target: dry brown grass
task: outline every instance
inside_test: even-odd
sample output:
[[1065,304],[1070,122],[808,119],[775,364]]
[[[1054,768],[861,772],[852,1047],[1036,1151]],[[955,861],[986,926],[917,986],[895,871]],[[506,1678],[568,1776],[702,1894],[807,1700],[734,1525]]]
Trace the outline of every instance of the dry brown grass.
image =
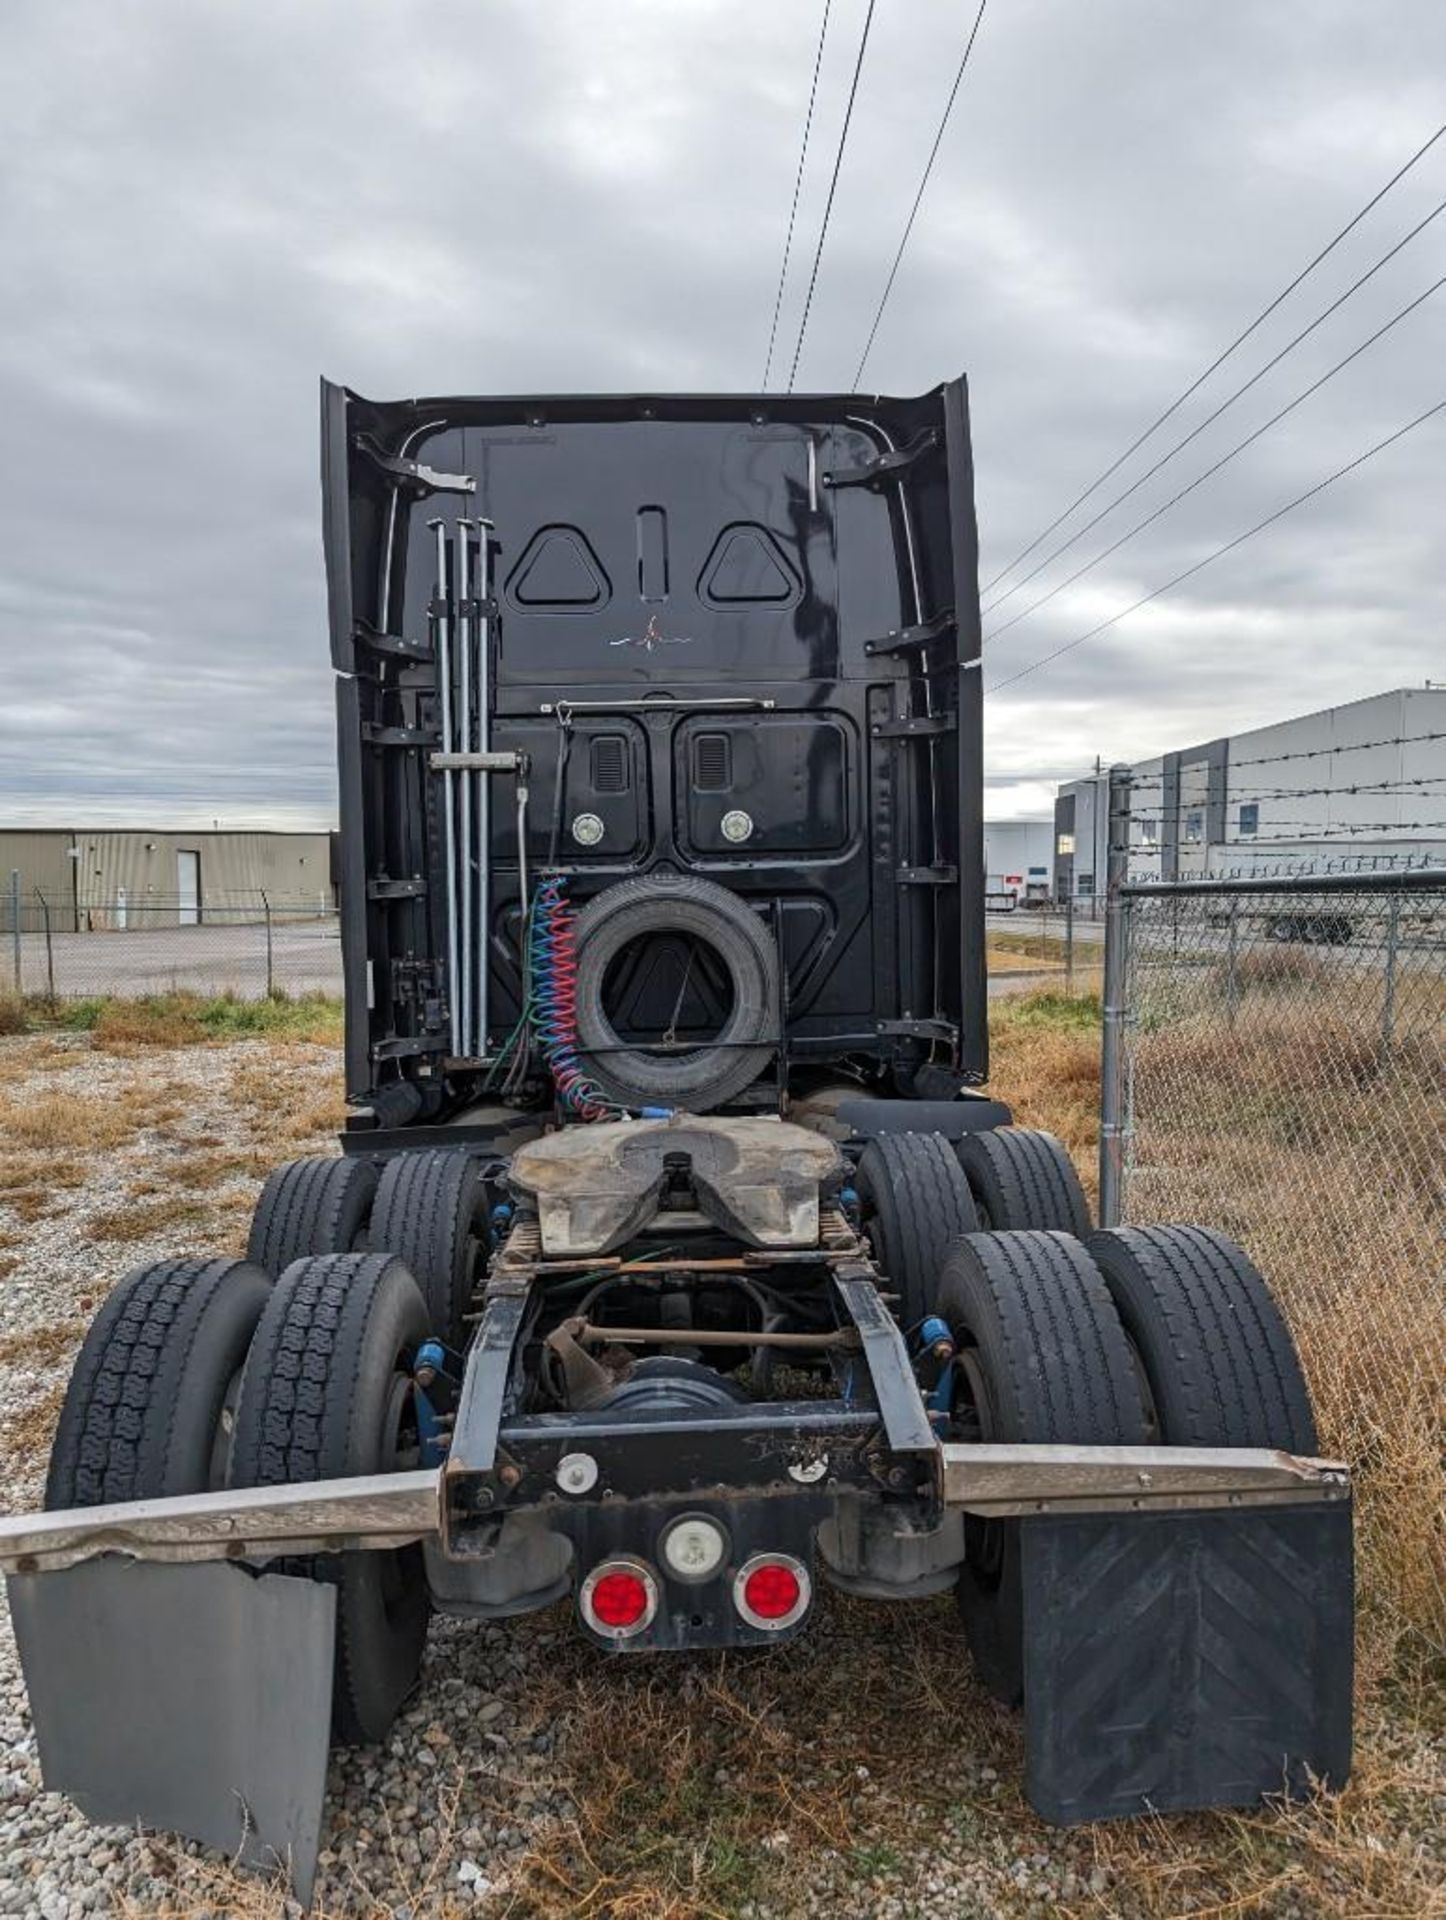
[[42,1183],[61,1188],[74,1188],[84,1183],[87,1169],[81,1161],[56,1158],[49,1154],[25,1150],[14,1152],[6,1150],[5,1143],[0,1140],[0,1200],[12,1192]]
[[78,1320],[69,1320],[0,1337],[0,1365],[24,1364],[31,1367],[49,1366],[65,1358],[78,1348],[86,1330],[86,1323]]
[[323,1142],[338,1132],[345,1118],[344,1092],[338,1083],[319,1092],[306,1078],[279,1073],[275,1059],[264,1057],[244,1063],[231,1074],[227,1095],[246,1114],[259,1140],[273,1144],[282,1155],[308,1143]]
[[105,998],[66,1004],[54,1010],[62,1024],[87,1035],[94,1049],[127,1057],[153,1050],[212,1045],[248,1038],[271,1038],[285,1042],[335,1045],[341,1037],[341,1002],[319,995],[293,999],[282,995],[260,1000],[244,1000],[231,995],[208,997],[179,992],[135,999]]
[[1056,955],[1052,950],[1044,954],[1018,944],[1004,945],[992,934],[987,941],[987,964],[990,973],[1056,973],[1062,970],[1062,955]]
[[0,992],[0,1036],[12,1036],[26,1033],[30,1027],[24,1002],[10,992]]
[[1403,1630],[1446,1646],[1446,1463],[1443,1459],[1443,1415],[1446,1411],[1446,1297],[1442,1288],[1442,1148],[1446,1133],[1446,1055],[1433,1011],[1404,998],[1392,1045],[1382,1046],[1379,1001],[1316,957],[1284,949],[1249,955],[1263,971],[1232,1011],[1213,975],[1167,982],[1134,1041],[1135,1163],[1126,1197],[1131,1220],[1204,1220],[1242,1241],[1269,1280],[1291,1326],[1310,1382],[1323,1448],[1350,1461],[1356,1474],[1358,1558],[1365,1647],[1387,1663]]
[[65,1393],[65,1383],[59,1383],[49,1388],[32,1402],[7,1414],[0,1422],[0,1453],[12,1464],[32,1465],[48,1456]]
[[[1023,1802],[1021,1727],[977,1691],[949,1602],[887,1608],[824,1594],[807,1636],[773,1653],[607,1661],[581,1641],[529,1657],[530,1619],[510,1626],[530,1676],[529,1706],[564,1732],[556,1767],[576,1814],[537,1839],[517,1887],[481,1903],[455,1901],[445,1872],[427,1888],[330,1886],[315,1915],[484,1912],[490,1920],[712,1920],[750,1907],[770,1920],[835,1911],[952,1912],[967,1920],[1057,1912],[1069,1920],[1153,1920],[1258,1915],[1270,1920],[1446,1920],[1442,1698],[1413,1638],[1390,1626],[1422,1606],[1441,1496],[1418,1293],[1419,1268],[1381,1259],[1381,1245],[1409,1231],[1427,1159],[1389,1176],[1369,1155],[1369,1125],[1344,1144],[1314,1110],[1293,1114],[1267,1086],[1241,1078],[1238,1046],[1196,1047],[1166,1027],[1185,1079],[1164,1084],[1184,1116],[1165,1175],[1172,1209],[1244,1234],[1263,1219],[1282,1223],[1276,1253],[1254,1248],[1285,1296],[1312,1378],[1324,1435],[1359,1463],[1359,1553],[1367,1625],[1361,1648],[1356,1771],[1345,1792],[1292,1807],[1056,1832],[1041,1825]],[[253,1135],[249,1147],[178,1136],[168,1197],[205,1217],[196,1241],[242,1243],[251,1194],[225,1188],[262,1175],[283,1154],[323,1144],[339,1119],[339,1096],[317,1092],[312,1047],[279,1043],[232,1074],[227,1090]],[[994,1090],[1021,1120],[1060,1134],[1092,1187],[1097,1146],[1098,1006],[1048,990],[993,1004]],[[165,1912],[279,1920],[286,1909],[275,1887],[187,1864],[187,1886]],[[60,1403],[55,1391],[0,1425],[0,1445],[25,1460],[41,1459]],[[1360,1050],[1335,1057],[1376,1113],[1403,1083],[1382,1083],[1379,1059]],[[1014,1867],[1037,1858],[1069,1866],[1074,1890],[1020,1886]],[[1365,1196],[1381,1236],[1336,1233],[1341,1194]],[[62,1322],[15,1349],[60,1358],[74,1328]],[[942,1857],[960,1865],[957,1895],[930,1891],[926,1879]],[[131,1901],[116,1909],[138,1920],[159,1909]],[[168,1199],[161,1188],[121,1214]],[[1373,1329],[1369,1355],[1359,1353],[1361,1326]]]
[[276,1156],[265,1150],[205,1150],[185,1152],[166,1165],[161,1176],[172,1184],[191,1189],[210,1189],[238,1179],[262,1182],[276,1166]]
[[[1446,1769],[1418,1719],[1427,1697],[1398,1701],[1395,1726],[1369,1701],[1362,1712],[1356,1773],[1343,1793],[1255,1813],[1190,1816],[1062,1831],[1044,1826],[1023,1802],[1021,1725],[979,1693],[969,1671],[958,1620],[949,1601],[889,1607],[823,1595],[807,1639],[771,1653],[602,1662],[584,1646],[564,1653],[545,1680],[549,1718],[567,1730],[558,1765],[577,1810],[527,1856],[522,1890],[496,1909],[540,1920],[586,1915],[591,1920],[715,1920],[745,1907],[772,1916],[867,1910],[871,1894],[892,1912],[1016,1916],[1055,1912],[1081,1920],[1162,1920],[1226,1913],[1387,1920],[1446,1915],[1443,1841],[1432,1820],[1433,1796],[1446,1792]],[[943,1859],[961,1864],[954,1899],[927,1888]],[[1029,1888],[1016,1878],[1020,1861],[1047,1865],[1051,1880]]]
[[97,1095],[68,1095],[62,1091],[38,1094],[0,1095],[0,1138],[7,1146],[47,1151],[85,1150],[101,1151],[122,1145],[137,1129],[132,1104]]
[[166,1234],[177,1227],[196,1227],[208,1219],[208,1210],[197,1201],[168,1195],[154,1200],[141,1200],[132,1205],[118,1207],[93,1215],[82,1228],[85,1239],[100,1244],[113,1243],[130,1244]]
[[1017,998],[996,1000],[991,1007],[989,1092],[1009,1104],[1019,1125],[1048,1129],[1060,1138],[1075,1163],[1092,1201],[1096,1193],[1099,1126],[1100,1052],[1098,1002],[1089,996],[1070,998],[1049,987]]

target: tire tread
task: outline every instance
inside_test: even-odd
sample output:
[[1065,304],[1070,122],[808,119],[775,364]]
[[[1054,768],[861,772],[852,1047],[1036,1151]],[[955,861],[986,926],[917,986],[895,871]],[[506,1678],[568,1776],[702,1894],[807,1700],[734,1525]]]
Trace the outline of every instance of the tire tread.
[[938,1277],[955,1241],[978,1231],[979,1222],[968,1183],[949,1142],[939,1134],[887,1134],[871,1139],[860,1158],[857,1179],[861,1197],[873,1202],[880,1229],[882,1265],[899,1298],[899,1315],[906,1330],[917,1324],[931,1308]]
[[341,1155],[291,1161],[276,1168],[267,1178],[254,1213],[248,1241],[248,1259],[277,1278],[294,1260],[312,1255],[350,1251],[359,1230],[364,1227],[378,1182],[374,1167],[367,1160]]
[[1079,1177],[1062,1143],[1053,1134],[1037,1129],[1010,1127],[963,1135],[957,1145],[958,1156],[979,1202],[989,1211],[991,1226],[998,1231],[1034,1230],[1063,1231],[1084,1238],[1091,1228],[1089,1209]]
[[1150,1343],[1142,1358],[1148,1372],[1168,1363],[1171,1378],[1156,1385],[1164,1440],[1169,1444],[1278,1447],[1313,1455],[1318,1443],[1308,1392],[1291,1336],[1262,1276],[1237,1244],[1212,1228],[1184,1225],[1122,1228],[1096,1233],[1087,1243],[1104,1272],[1126,1327],[1139,1344]]

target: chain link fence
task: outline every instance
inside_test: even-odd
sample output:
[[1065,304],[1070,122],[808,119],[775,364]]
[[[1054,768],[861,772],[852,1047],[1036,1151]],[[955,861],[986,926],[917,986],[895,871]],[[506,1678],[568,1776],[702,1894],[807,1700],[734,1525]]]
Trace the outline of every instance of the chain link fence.
[[1097,992],[1100,987],[1104,953],[1106,906],[1105,894],[1073,894],[1062,900],[1017,900],[1002,891],[986,895],[985,923],[990,966],[990,992],[995,995],[1057,985],[1069,993]]
[[1446,1395],[1446,880],[1442,874],[1122,889],[1121,1066],[1116,1076],[1121,1157],[1120,1216],[1126,1224],[1201,1221],[1241,1240],[1270,1281],[1291,1325],[1311,1384],[1323,1451],[1348,1460],[1357,1472],[1362,1601],[1446,1649],[1446,1483],[1442,1470]]
[[11,877],[0,892],[0,990],[42,1003],[115,996],[137,997],[179,992],[258,999],[273,995],[340,994],[342,989],[339,919],[334,905],[318,896],[275,896],[263,892],[231,893],[198,901],[176,897],[116,897],[81,904],[52,897]]

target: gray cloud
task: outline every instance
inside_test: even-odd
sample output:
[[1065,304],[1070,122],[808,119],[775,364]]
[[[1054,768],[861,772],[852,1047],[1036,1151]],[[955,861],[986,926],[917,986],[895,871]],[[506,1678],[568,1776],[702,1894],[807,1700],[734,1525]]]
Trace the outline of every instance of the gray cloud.
[[[392,0],[10,0],[0,70],[0,526],[0,810],[11,817],[325,819],[332,805],[330,680],[323,633],[314,407],[319,371],[371,393],[754,386],[760,378],[819,8],[724,0],[395,5]],[[971,375],[986,580],[1134,436],[1435,126],[1446,19],[1435,0],[1276,0],[1268,7],[994,0],[865,380],[870,387],[916,392],[963,368]],[[1050,781],[1078,770],[1442,672],[1438,519],[1446,425],[1438,421],[1169,597],[997,696],[989,710],[991,805],[1037,808]],[[988,680],[1003,678],[1165,580],[1442,396],[1443,304],[1431,303],[1172,514],[991,647]],[[848,383],[974,8],[881,0],[799,380],[812,388]],[[1006,619],[1224,451],[1442,272],[1446,216],[1120,512],[1000,610]],[[1444,142],[1178,419],[1182,433],[1446,193]],[[790,345],[864,1],[837,0],[782,338]]]

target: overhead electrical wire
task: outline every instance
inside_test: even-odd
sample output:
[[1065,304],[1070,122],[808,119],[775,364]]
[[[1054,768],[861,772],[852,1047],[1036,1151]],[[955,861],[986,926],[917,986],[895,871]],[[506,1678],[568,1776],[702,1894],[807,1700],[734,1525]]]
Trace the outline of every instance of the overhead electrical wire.
[[987,0],[981,0],[978,8],[931,148],[887,279],[851,384],[857,390],[905,251],[964,76],[985,11]]
[[788,393],[793,390],[810,317],[812,304],[858,89],[877,0],[869,0],[833,166],[829,189],[821,224],[787,385]]
[[987,594],[1051,534],[1108,479],[1237,351],[1308,277],[1312,274],[1400,180],[1404,178],[1446,133],[1446,122],[1441,125],[1299,272],[1160,415],[1051,522],[981,589]]
[[1125,608],[986,689],[991,694],[1018,682],[1122,621],[1146,605],[1163,596],[1217,560],[1231,552],[1446,409],[1446,399],[1443,399],[1260,521]]
[[819,78],[829,22],[832,0],[824,0],[822,20],[819,34],[801,146],[771,326],[763,384],[766,390],[769,381],[792,246],[814,115]]
[[984,639],[994,639],[1026,619],[1094,569],[1192,493],[1319,390],[1446,284],[1444,274],[1276,413],[1156,509],[1016,615],[985,633]]
[[1321,325],[1434,220],[1446,211],[1445,198],[1322,312],[1140,476],[990,604],[985,612],[994,612],[1016,592],[1054,562],[1153,477]]

